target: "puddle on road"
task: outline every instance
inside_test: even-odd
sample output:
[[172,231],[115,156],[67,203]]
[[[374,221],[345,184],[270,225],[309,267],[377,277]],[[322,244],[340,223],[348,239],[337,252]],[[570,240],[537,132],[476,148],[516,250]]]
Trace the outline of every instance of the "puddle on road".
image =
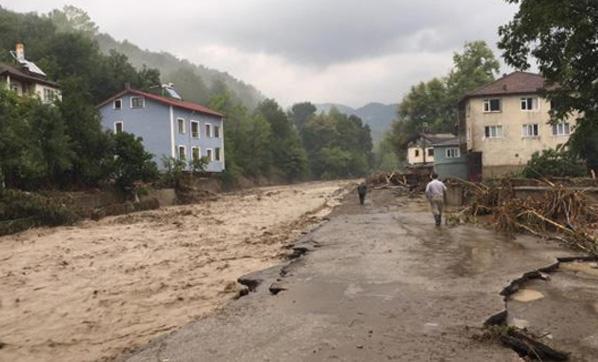
[[531,289],[521,289],[515,293],[510,297],[511,299],[519,302],[526,303],[532,302],[544,298],[544,295],[538,291]]
[[560,269],[565,270],[582,273],[588,275],[598,277],[598,263],[594,262],[589,263],[585,262],[573,262],[569,263],[563,263],[560,265]]

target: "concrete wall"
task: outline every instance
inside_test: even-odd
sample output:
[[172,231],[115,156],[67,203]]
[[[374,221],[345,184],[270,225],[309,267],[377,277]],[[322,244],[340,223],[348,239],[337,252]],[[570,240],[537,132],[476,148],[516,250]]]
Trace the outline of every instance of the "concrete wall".
[[[556,147],[567,142],[570,136],[553,136],[552,126],[548,124],[549,118],[550,103],[545,99],[532,95],[511,95],[513,96],[472,98],[466,101],[465,108],[465,138],[468,150],[482,152],[482,163],[485,174],[497,176],[500,171],[510,172],[515,169],[521,169],[530,159],[534,152]],[[501,110],[497,112],[484,112],[484,101],[488,98],[501,98]],[[503,133],[502,138],[485,138],[485,126],[495,126],[502,125]],[[521,110],[521,97],[537,97],[537,109],[529,111]],[[535,137],[523,137],[523,124],[538,124],[539,135]],[[573,117],[569,122],[573,130],[574,124]],[[486,170],[486,168],[493,168],[492,172]]]
[[[207,156],[209,148],[215,155],[215,149],[220,147],[221,157],[220,161],[212,160],[207,167],[208,172],[220,172],[224,170],[224,132],[222,119],[183,109],[169,106],[153,100],[145,99],[145,107],[133,109],[130,107],[131,97],[136,95],[129,94],[122,97],[122,106],[120,110],[114,109],[113,101],[99,108],[102,120],[102,125],[106,130],[114,131],[116,122],[122,121],[124,131],[143,138],[144,148],[154,155],[154,160],[162,170],[163,168],[162,160],[163,156],[178,157],[178,146],[184,146],[187,160],[191,160],[193,147],[199,147],[202,157]],[[191,136],[191,121],[199,122],[200,131],[198,139]],[[185,126],[185,133],[179,133],[178,122],[179,118],[184,120]],[[206,134],[206,124],[212,124],[212,137]],[[220,127],[220,136],[216,138],[213,130],[215,126]]]

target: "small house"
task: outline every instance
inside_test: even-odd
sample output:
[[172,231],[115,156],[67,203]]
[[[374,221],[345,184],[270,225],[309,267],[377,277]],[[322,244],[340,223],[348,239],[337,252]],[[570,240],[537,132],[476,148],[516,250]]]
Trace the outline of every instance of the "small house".
[[408,143],[407,160],[409,165],[417,165],[434,164],[434,150],[433,145],[446,140],[453,139],[455,135],[447,133],[432,134],[426,133],[421,133]]
[[0,63],[0,83],[20,96],[38,96],[43,103],[51,103],[57,100],[61,100],[61,93],[59,85],[55,82],[49,80],[46,74],[34,63],[25,58],[25,49],[23,44],[17,44],[15,51],[10,52],[15,60],[15,64],[8,64]]
[[154,155],[154,160],[163,170],[163,157],[172,157],[186,162],[206,158],[208,162],[206,172],[221,172],[225,169],[223,115],[202,105],[182,100],[169,84],[168,96],[137,90],[127,86],[124,90],[101,103],[97,107],[101,116],[101,121],[104,128],[115,133],[126,132],[142,138],[145,149]]

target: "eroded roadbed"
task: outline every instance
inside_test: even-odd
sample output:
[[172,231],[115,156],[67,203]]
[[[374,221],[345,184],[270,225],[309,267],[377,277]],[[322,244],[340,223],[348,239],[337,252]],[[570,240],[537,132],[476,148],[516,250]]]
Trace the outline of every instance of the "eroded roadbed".
[[[274,361],[337,360],[470,361],[519,361],[517,354],[492,342],[485,343],[472,338],[490,316],[505,309],[504,299],[499,293],[512,281],[528,272],[553,264],[557,257],[574,256],[571,252],[531,237],[520,237],[516,240],[509,240],[491,231],[471,226],[461,226],[454,228],[435,228],[423,200],[396,199],[390,192],[382,190],[372,194],[365,207],[360,207],[352,194],[333,214],[330,221],[304,237],[303,243],[310,243],[315,250],[278,269],[273,268],[255,278],[262,281],[246,296],[226,306],[221,313],[198,321],[174,333],[159,339],[134,355],[122,357],[131,361],[239,361],[270,360]],[[281,288],[275,294],[271,289],[273,282]]]

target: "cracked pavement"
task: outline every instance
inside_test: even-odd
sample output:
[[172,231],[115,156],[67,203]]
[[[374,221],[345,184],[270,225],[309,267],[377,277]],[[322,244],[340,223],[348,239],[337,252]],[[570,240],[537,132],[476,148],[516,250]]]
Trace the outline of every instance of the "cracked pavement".
[[[487,318],[505,309],[505,301],[499,294],[505,286],[525,273],[554,263],[556,257],[576,255],[570,251],[532,237],[523,236],[510,240],[492,231],[469,225],[436,228],[424,199],[397,198],[389,190],[371,191],[365,206],[359,206],[356,194],[352,194],[330,215],[330,220],[297,242],[310,251],[294,261],[245,277],[262,281],[255,290],[209,317],[194,322],[178,331],[158,339],[142,349],[121,359],[129,361],[314,361],[332,360],[355,361],[373,360],[424,361],[521,361],[513,351],[491,342],[482,342],[473,339]],[[273,282],[278,290],[275,296],[269,290]]]

